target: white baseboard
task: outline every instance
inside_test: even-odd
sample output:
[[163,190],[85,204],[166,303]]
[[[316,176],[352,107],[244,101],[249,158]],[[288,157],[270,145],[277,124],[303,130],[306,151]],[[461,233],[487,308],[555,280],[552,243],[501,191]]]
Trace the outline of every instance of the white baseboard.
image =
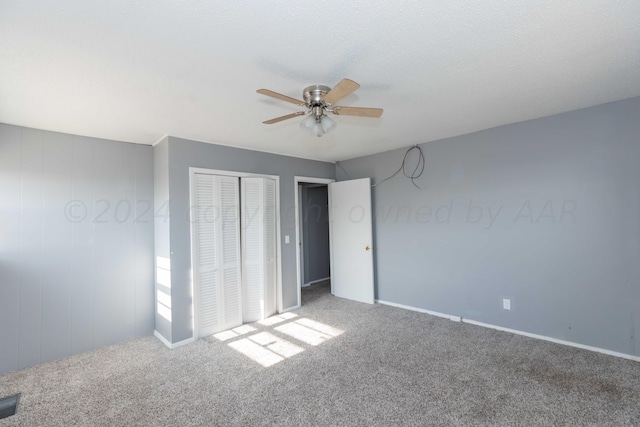
[[640,356],[636,356],[591,346],[545,336],[512,329],[464,318],[458,316],[450,315],[414,307],[380,300],[376,300],[376,302],[387,305],[427,314],[473,325],[511,333],[564,345],[605,354],[630,360],[640,362]]
[[280,313],[280,314],[283,313],[299,309],[302,306],[300,305],[296,305],[283,309]]
[[461,317],[442,313],[410,306],[390,302],[382,300],[376,300],[377,303],[405,309],[422,313],[430,314],[431,315],[448,319],[454,321],[459,322],[462,320]]
[[330,280],[330,277],[325,277],[327,278],[323,278],[312,281],[309,282],[301,285],[301,287],[305,287],[310,286],[316,283],[322,282],[328,280]]
[[194,337],[175,343],[171,343],[157,331],[154,331],[154,336],[157,338],[170,349],[174,349],[191,343],[195,341]]
[[467,319],[463,319],[462,322],[470,324],[485,327],[501,331],[513,333],[515,334],[552,342],[578,348],[601,353],[631,360],[640,362],[640,356],[636,356],[591,346],[541,335],[526,332],[503,327]]

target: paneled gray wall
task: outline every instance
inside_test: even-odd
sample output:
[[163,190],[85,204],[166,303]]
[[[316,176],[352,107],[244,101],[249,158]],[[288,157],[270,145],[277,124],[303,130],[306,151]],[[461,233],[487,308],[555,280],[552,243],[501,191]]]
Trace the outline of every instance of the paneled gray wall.
[[120,341],[150,334],[153,329],[153,171],[151,147],[89,138],[0,124],[0,373],[26,367]]
[[[378,299],[459,316],[473,320],[637,356],[640,352],[637,335],[640,330],[640,141],[640,98],[632,99],[502,127],[421,145],[426,157],[425,173],[416,181],[421,190],[401,175],[374,188],[376,291]],[[378,183],[399,168],[405,149],[345,161],[341,164],[353,178],[369,176]],[[416,160],[415,152],[408,158],[407,171],[413,170]],[[511,311],[502,309],[502,298],[511,299]],[[338,179],[347,179],[346,175],[338,168]]]
[[303,243],[304,248],[303,252],[304,256],[304,283],[308,283],[329,277],[330,273],[329,225],[328,210],[328,189],[326,185],[322,186],[302,184],[302,195],[301,206],[303,221],[304,238]]
[[[294,175],[327,178],[335,178],[335,168],[334,164],[198,142],[169,136],[169,188],[171,204],[170,233],[171,257],[171,297],[172,337],[166,337],[173,344],[192,337],[192,300],[190,279],[191,263],[189,211],[190,207],[189,186],[189,167],[195,167],[280,176],[280,199],[283,305],[286,308],[297,305],[296,254],[294,198]],[[284,235],[290,235],[291,244],[284,244]]]
[[[169,342],[171,342],[171,319],[167,315],[171,310],[171,295],[170,280],[167,284],[167,269],[170,277],[170,225],[169,180],[169,146],[168,137],[166,137],[153,146],[154,174],[154,210],[155,214],[154,229],[155,237],[154,241],[155,251],[155,281],[156,285],[155,290],[156,294],[154,298],[155,310],[155,330]],[[169,297],[161,298],[156,297],[163,294]]]

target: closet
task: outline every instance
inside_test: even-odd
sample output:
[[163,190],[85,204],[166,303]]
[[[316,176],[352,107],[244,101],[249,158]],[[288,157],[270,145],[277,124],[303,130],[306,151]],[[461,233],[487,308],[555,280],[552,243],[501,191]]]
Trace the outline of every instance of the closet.
[[276,312],[276,256],[277,252],[276,183],[273,179],[253,176],[241,177],[196,172],[192,176],[192,248],[194,292],[194,326],[198,338],[247,323],[263,319]]

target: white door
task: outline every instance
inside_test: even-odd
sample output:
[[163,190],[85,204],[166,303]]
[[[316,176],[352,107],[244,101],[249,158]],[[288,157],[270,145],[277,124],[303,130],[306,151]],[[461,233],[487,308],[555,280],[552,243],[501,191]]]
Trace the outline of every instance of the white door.
[[276,196],[275,181],[267,178],[253,177],[242,177],[241,181],[242,243],[242,259],[243,305],[242,316],[244,322],[251,322],[263,319],[275,313],[276,309],[276,209]]
[[240,242],[238,214],[239,187],[237,178],[205,174],[195,174],[195,197],[192,236],[194,240],[194,277],[196,281],[196,293],[195,317],[197,321],[197,335],[201,337],[242,324],[240,265]]
[[366,303],[374,303],[373,258],[372,233],[371,184],[369,178],[359,179],[332,183],[328,185],[329,189],[331,268],[332,293],[336,296]]

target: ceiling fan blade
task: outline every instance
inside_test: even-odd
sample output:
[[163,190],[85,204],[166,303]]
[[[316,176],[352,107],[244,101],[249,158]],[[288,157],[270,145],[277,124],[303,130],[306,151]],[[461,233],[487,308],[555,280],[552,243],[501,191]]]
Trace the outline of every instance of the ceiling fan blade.
[[383,109],[379,108],[349,107],[336,106],[332,108],[332,112],[337,115],[345,115],[354,116],[367,117],[380,118],[383,112]]
[[262,122],[265,124],[272,124],[289,119],[299,116],[307,114],[307,112],[305,111],[302,111],[298,112],[279,117]]
[[256,91],[257,93],[272,97],[283,101],[292,103],[301,106],[306,105],[304,101],[301,101],[291,97],[277,93],[267,89],[260,89]]
[[322,101],[327,104],[334,104],[340,100],[353,92],[361,86],[359,84],[349,79],[346,78],[341,81],[322,98]]

